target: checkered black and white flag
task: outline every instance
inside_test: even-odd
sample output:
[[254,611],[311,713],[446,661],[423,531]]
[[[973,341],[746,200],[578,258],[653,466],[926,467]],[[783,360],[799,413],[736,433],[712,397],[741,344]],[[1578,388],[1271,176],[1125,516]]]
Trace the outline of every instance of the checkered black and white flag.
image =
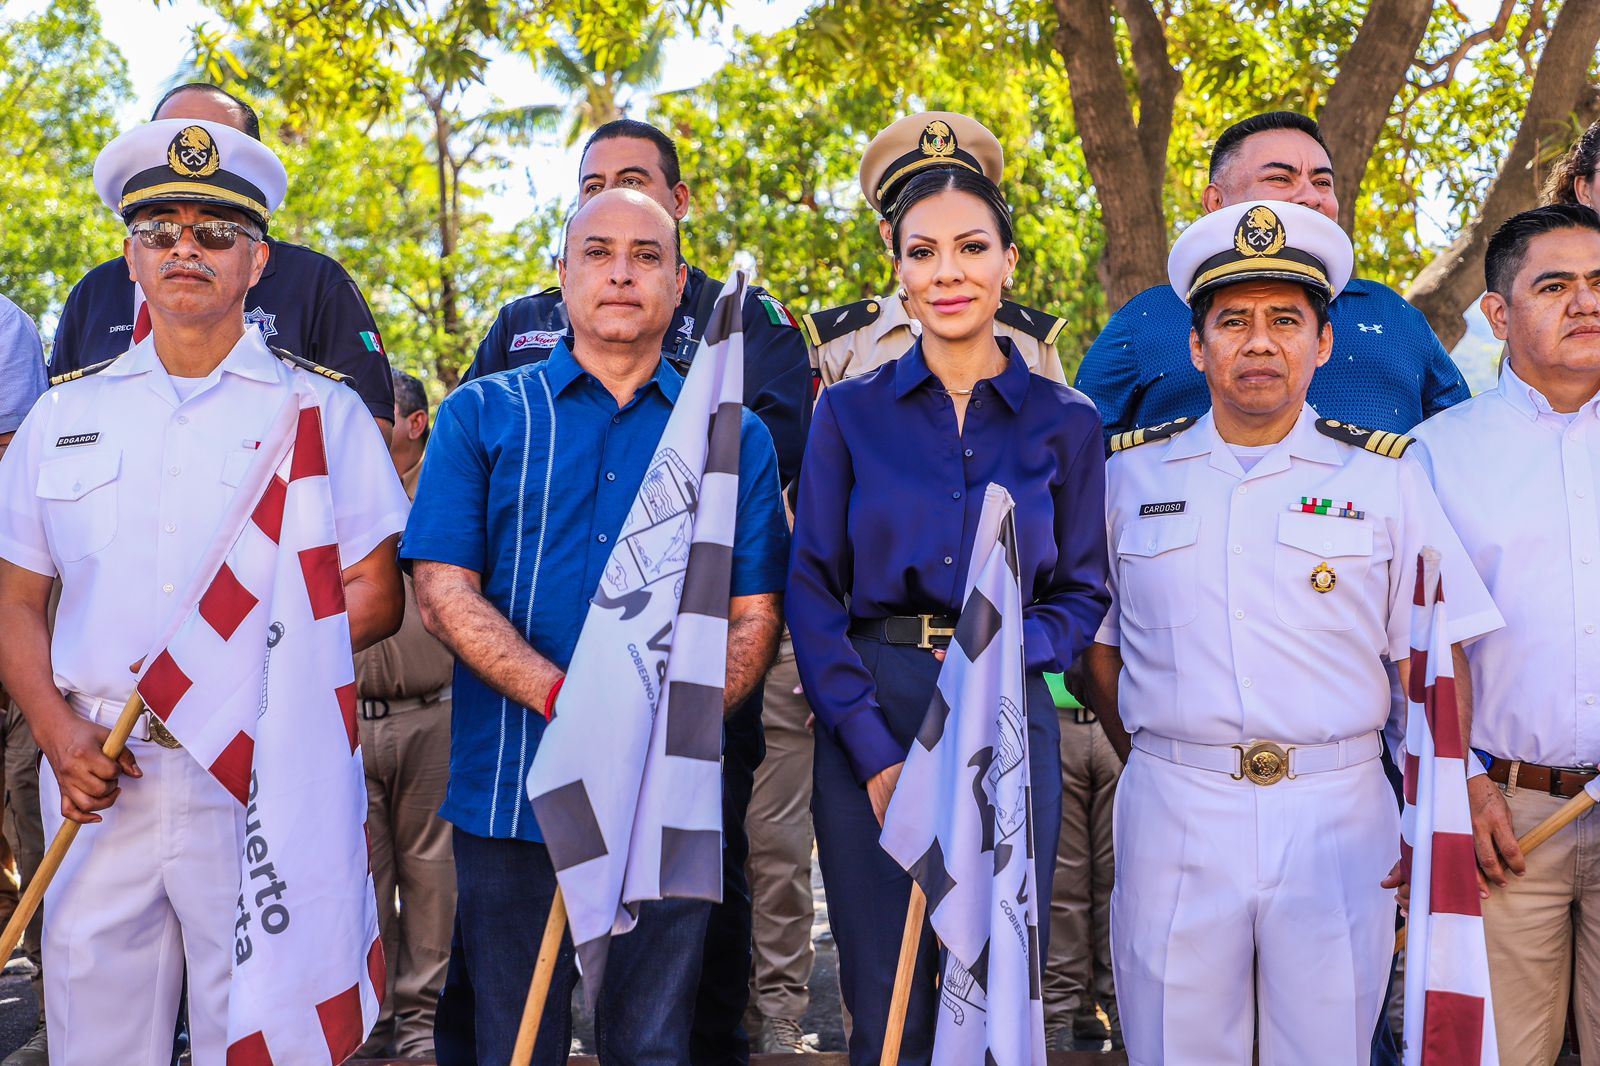
[[973,549],[963,609],[927,715],[909,753],[885,819],[880,843],[915,879],[927,897],[929,920],[944,947],[940,1005],[932,1060],[935,1066],[1045,1066],[1045,1056],[1023,658],[1023,622],[1012,498],[1005,488],[991,483],[987,490]]
[[565,898],[573,941],[591,1002],[601,986],[609,938],[633,929],[641,901],[673,897],[721,900],[722,884],[721,748],[732,552],[737,512],[743,366],[742,306],[747,280],[737,271],[718,296],[706,334],[593,597],[557,703],[557,714],[541,740],[526,786]]

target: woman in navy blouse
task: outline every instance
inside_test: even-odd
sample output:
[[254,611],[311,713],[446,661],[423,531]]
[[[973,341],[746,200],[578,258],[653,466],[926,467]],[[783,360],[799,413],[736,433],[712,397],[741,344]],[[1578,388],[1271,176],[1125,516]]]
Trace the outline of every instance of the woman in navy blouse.
[[[1009,209],[995,185],[981,175],[954,168],[912,176],[889,210],[895,268],[911,312],[922,324],[921,338],[897,361],[825,389],[817,403],[802,468],[787,594],[788,619],[802,683],[817,720],[813,813],[819,855],[840,962],[842,994],[854,1021],[849,1057],[855,1066],[878,1063],[911,881],[876,841],[908,748],[928,709],[947,638],[924,633],[954,628],[986,485],[997,481],[1013,496],[1020,549],[1039,915],[1046,916],[1060,815],[1059,724],[1041,673],[1064,670],[1090,642],[1108,606],[1102,435],[1096,410],[1079,392],[1034,375],[994,328],[994,317],[1017,264]],[[902,1047],[902,1063],[928,1062],[937,1007],[935,938],[925,930]]]

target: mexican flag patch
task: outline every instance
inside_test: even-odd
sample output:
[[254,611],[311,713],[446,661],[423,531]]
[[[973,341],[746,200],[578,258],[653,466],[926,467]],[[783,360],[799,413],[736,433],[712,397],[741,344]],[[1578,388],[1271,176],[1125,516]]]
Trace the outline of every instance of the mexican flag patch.
[[373,331],[360,331],[359,336],[366,351],[387,357],[379,335]]
[[771,324],[799,329],[799,323],[783,304],[768,294],[757,292],[756,296],[766,310]]

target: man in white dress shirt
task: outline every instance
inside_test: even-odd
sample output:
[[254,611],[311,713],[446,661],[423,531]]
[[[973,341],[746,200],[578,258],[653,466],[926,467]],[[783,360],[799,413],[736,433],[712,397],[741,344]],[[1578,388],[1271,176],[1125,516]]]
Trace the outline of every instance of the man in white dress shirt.
[[[95,170],[101,198],[130,225],[123,253],[152,310],[153,334],[113,361],[66,376],[32,408],[0,464],[0,681],[21,707],[45,756],[41,788],[47,834],[69,819],[85,825],[46,895],[44,934],[49,1060],[56,1066],[167,1066],[185,968],[194,1060],[214,1064],[224,1061],[244,808],[148,711],[117,761],[100,750],[134,685],[138,665],[176,614],[235,491],[297,374],[306,375],[319,394],[351,640],[360,648],[393,633],[401,620],[402,590],[394,555],[407,504],[377,427],[352,389],[291,356],[275,354],[243,320],[245,294],[267,262],[266,224],[287,186],[283,167],[262,144],[220,123],[171,119],[131,130],[103,149]],[[63,591],[53,638],[46,629],[46,606],[57,575]]]
[[1600,815],[1587,814],[1527,856],[1515,841],[1594,780],[1600,753],[1600,395],[1600,218],[1584,206],[1559,204],[1514,216],[1493,235],[1486,256],[1487,291],[1480,306],[1507,351],[1498,387],[1419,425],[1415,453],[1430,470],[1440,502],[1505,617],[1506,626],[1467,649],[1474,698],[1469,789],[1480,869],[1492,886],[1483,905],[1500,1060],[1503,1066],[1547,1066],[1560,1050],[1572,977],[1576,968],[1579,1040],[1586,1066],[1600,1063]]
[[1386,660],[1405,666],[1416,559],[1424,545],[1443,552],[1454,642],[1469,640],[1501,623],[1416,462],[1402,457],[1410,438],[1318,418],[1304,400],[1314,370],[1332,351],[1326,306],[1350,277],[1353,255],[1348,237],[1326,216],[1291,203],[1252,202],[1225,207],[1195,222],[1178,238],[1169,259],[1169,280],[1192,311],[1191,357],[1206,378],[1213,405],[1208,415],[1114,436],[1106,484],[1113,604],[1087,657],[1093,704],[1115,744],[1132,748],[1114,805],[1117,878],[1112,897],[1113,966],[1129,1062],[1136,1065],[1250,1062],[1255,1043],[1261,1064],[1365,1064],[1384,996],[1394,935],[1394,904],[1380,883],[1399,855],[1398,811],[1379,762],[1380,736],[1390,706]]

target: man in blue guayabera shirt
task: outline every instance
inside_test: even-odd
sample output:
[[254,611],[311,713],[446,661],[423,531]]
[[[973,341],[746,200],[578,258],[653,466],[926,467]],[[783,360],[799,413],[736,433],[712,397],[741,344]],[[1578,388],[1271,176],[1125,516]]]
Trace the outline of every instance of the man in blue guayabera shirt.
[[[658,203],[635,190],[614,190],[588,201],[569,222],[559,273],[573,333],[539,362],[465,383],[441,406],[403,543],[425,625],[456,654],[450,776],[442,816],[452,824],[459,893],[451,962],[436,1021],[436,1052],[441,1066],[508,1062],[534,968],[537,943],[556,888],[555,874],[524,788],[556,690],[573,653],[590,600],[684,382],[660,347],[686,279],[674,221]],[[685,1063],[710,903],[675,899],[644,903],[635,929],[613,941],[598,1001],[596,1036],[601,1062]],[[733,549],[725,707],[732,708],[756,689],[777,651],[788,536],[771,436],[758,418],[745,409],[741,432],[737,525]],[[535,1063],[565,1063],[570,1041],[569,997],[577,974],[566,940],[537,1040]],[[583,708],[562,703],[561,714],[583,714]]]
[[[1354,279],[1329,307],[1334,353],[1313,377],[1307,401],[1319,414],[1365,427],[1404,434],[1430,415],[1470,398],[1466,383],[1422,315],[1391,288],[1373,281]],[[1169,285],[1163,284],[1140,293],[1115,313],[1083,359],[1074,385],[1092,399],[1100,412],[1108,443],[1118,433],[1162,424],[1181,416],[1196,418],[1211,407],[1206,382],[1190,360],[1191,314]],[[1295,202],[1338,220],[1332,165],[1316,121],[1291,111],[1255,115],[1231,126],[1218,139],[1211,155],[1209,183],[1201,200],[1207,213],[1234,203],[1263,199]]]

